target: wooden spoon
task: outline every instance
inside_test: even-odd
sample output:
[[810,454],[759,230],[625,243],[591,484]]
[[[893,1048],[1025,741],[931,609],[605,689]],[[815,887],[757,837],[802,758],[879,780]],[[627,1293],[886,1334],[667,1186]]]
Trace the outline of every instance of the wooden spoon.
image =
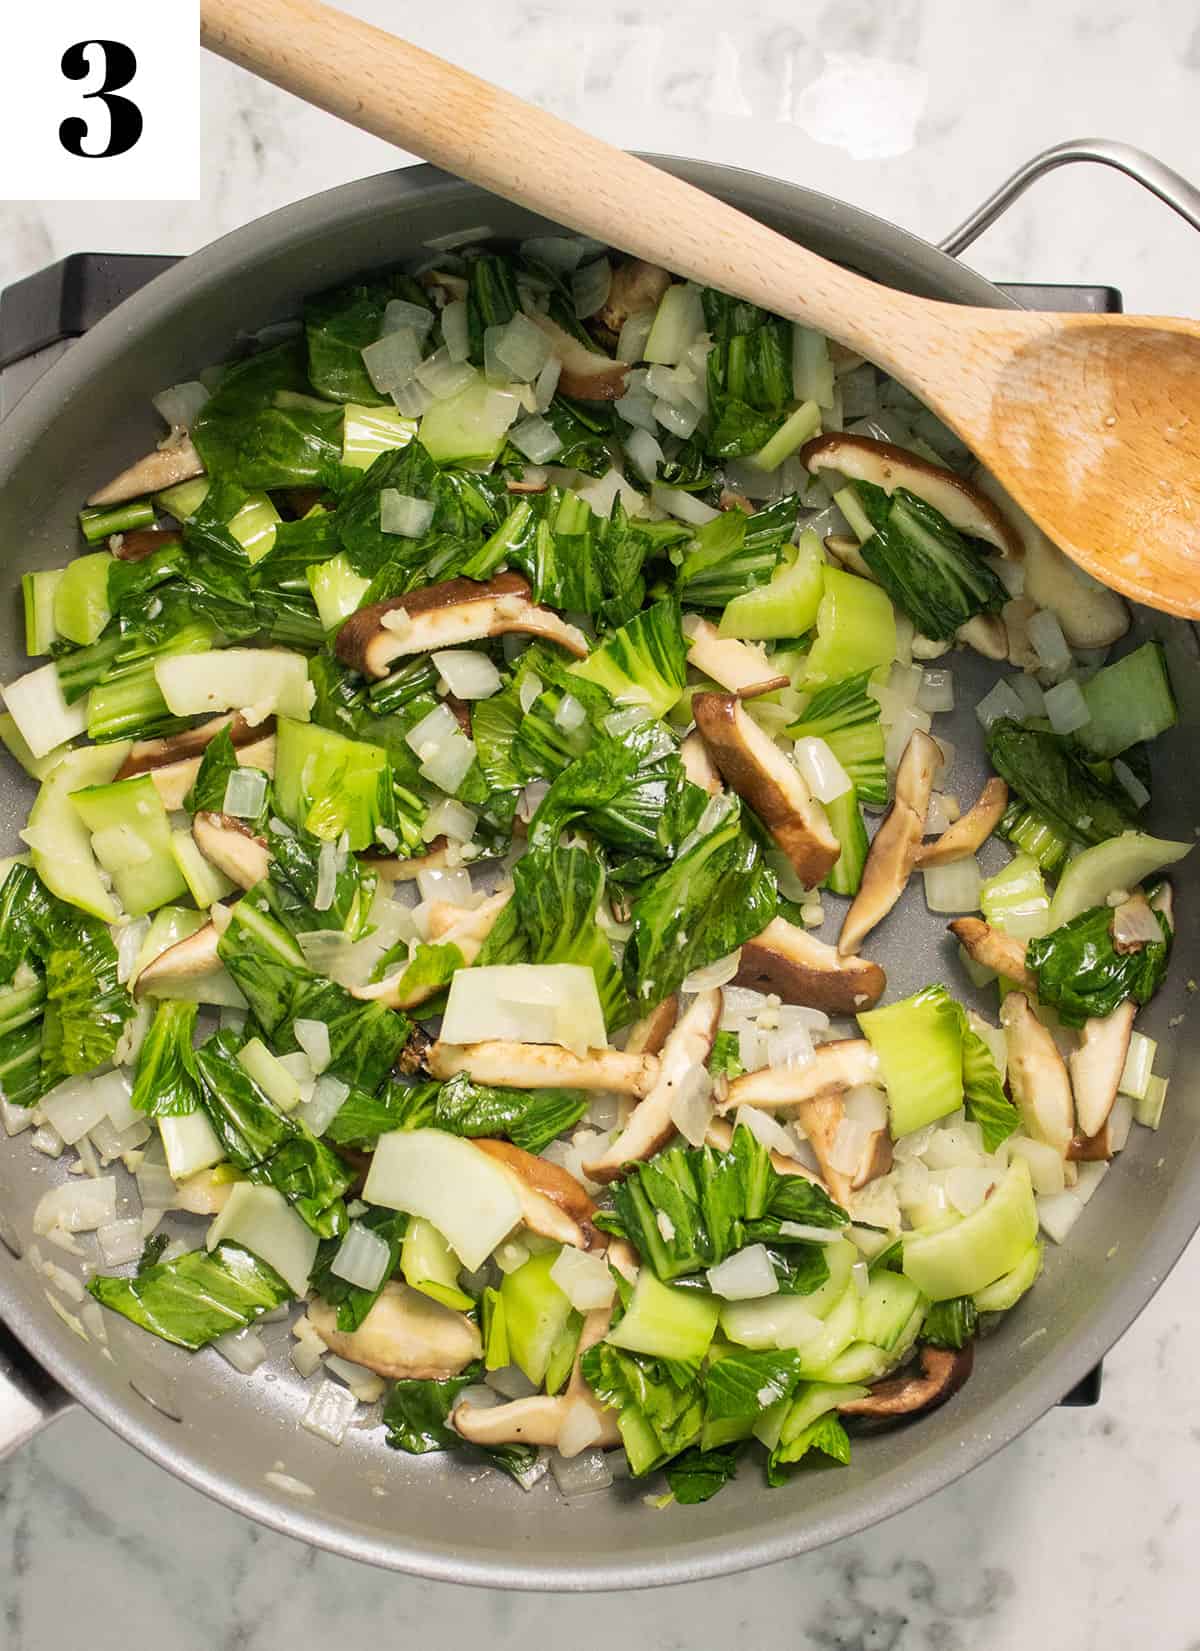
[[563,225],[820,330],[872,360],[909,387],[953,429],[1063,550],[1096,578],[1138,601],[1187,617],[1200,618],[1200,324],[1185,319],[1037,313],[959,306],[893,291],[838,267],[693,187],[396,37],[313,0],[202,0],[202,39],[209,48],[305,100]]

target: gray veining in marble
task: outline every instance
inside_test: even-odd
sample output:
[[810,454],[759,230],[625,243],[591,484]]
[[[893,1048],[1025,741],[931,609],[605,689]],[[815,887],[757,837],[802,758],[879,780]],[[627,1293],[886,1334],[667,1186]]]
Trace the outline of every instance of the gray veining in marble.
[[[1200,1283],[1200,1248],[1194,1248],[1107,1362],[1104,1400],[1096,1411],[1057,1411],[966,1481],[859,1538],[763,1573],[636,1596],[559,1599],[476,1592],[376,1573],[258,1530],[169,1479],[86,1418],[72,1415],[0,1474],[0,1651],[129,1651],[254,1651],[331,1642],[520,1651],[561,1642],[588,1651],[618,1643],[639,1651],[781,1648],[793,1651],[1124,1651],[1200,1651],[1197,1584],[1200,1330],[1192,1308]],[[626,146],[716,158],[819,186],[936,239],[1031,152],[1068,137],[1097,133],[1141,144],[1184,172],[1200,176],[1195,114],[1200,93],[1200,22],[1184,0],[1014,0],[993,8],[956,0],[757,0],[752,6],[621,1],[609,12],[583,0],[446,0],[420,10],[389,0],[347,0],[347,9],[393,27]],[[186,251],[293,198],[396,164],[394,152],[226,66],[204,66],[206,168],[201,202],[0,207],[0,286],[73,250]],[[1195,313],[1200,247],[1193,233],[1120,176],[1069,171],[1048,178],[971,252],[976,265],[997,278],[1111,282],[1124,288],[1129,308]]]

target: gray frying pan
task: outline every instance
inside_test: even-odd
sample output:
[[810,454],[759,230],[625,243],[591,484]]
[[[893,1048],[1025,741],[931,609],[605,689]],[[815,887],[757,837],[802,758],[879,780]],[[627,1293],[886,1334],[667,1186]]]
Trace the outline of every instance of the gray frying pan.
[[[936,1491],[1006,1444],[1081,1380],[1148,1301],[1200,1221],[1200,1053],[1194,1018],[1168,1025],[1185,1008],[1185,980],[1200,973],[1200,853],[1175,870],[1179,930],[1169,984],[1138,1024],[1162,1042],[1157,1069],[1175,1074],[1162,1128],[1156,1135],[1139,1129],[1032,1293],[980,1350],[973,1379],[956,1399],[926,1420],[859,1444],[849,1469],[808,1476],[769,1494],[749,1467],[711,1504],[656,1513],[643,1505],[643,1486],[625,1483],[565,1508],[550,1481],[525,1494],[504,1477],[441,1454],[417,1459],[388,1451],[378,1430],[352,1430],[337,1450],[298,1427],[309,1396],[288,1361],[286,1325],[275,1326],[270,1362],[246,1379],[212,1353],[192,1356],[117,1324],[107,1354],[78,1338],[51,1310],[42,1281],[23,1257],[37,1200],[66,1168],[0,1136],[0,1455],[76,1401],[180,1478],[265,1524],[341,1554],[437,1579],[533,1589],[612,1588],[681,1582],[777,1560],[858,1531]],[[157,278],[69,350],[4,421],[0,451],[0,538],[7,560],[8,600],[0,630],[0,677],[23,670],[18,580],[23,571],[60,564],[76,547],[75,513],[85,496],[159,437],[149,395],[228,355],[234,337],[296,314],[304,294],[416,254],[424,243],[472,229],[507,239],[547,232],[543,220],[424,165],[338,188],[240,230]],[[727,167],[672,159],[657,162],[827,256],[900,288],[945,300],[1000,306],[1012,300],[952,259],[1038,174],[1068,160],[1091,158],[1126,170],[1200,227],[1200,196],[1167,169],[1123,146],[1091,142],[1052,149],[1022,170],[939,250],[874,216],[813,192]],[[1189,839],[1200,816],[1200,772],[1188,756],[1200,726],[1200,668],[1190,627],[1142,613],[1136,632],[1164,637],[1183,717],[1158,754],[1152,820],[1157,834]],[[970,997],[941,925],[912,894],[872,939],[896,997],[940,976]],[[972,798],[984,768],[973,708],[992,672],[970,654],[956,659],[955,791]],[[8,762],[0,795],[0,852],[13,852],[32,790]]]

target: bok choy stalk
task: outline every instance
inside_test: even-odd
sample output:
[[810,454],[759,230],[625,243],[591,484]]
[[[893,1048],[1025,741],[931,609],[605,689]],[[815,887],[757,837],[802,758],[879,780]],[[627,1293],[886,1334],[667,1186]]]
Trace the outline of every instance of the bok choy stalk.
[[488,953],[487,961],[498,961],[494,954],[502,943],[524,961],[541,964],[574,963],[592,968],[607,1026],[611,1029],[634,1017],[612,950],[596,918],[604,890],[606,874],[598,858],[583,847],[543,846],[542,839],[530,836],[534,846],[513,868],[514,896],[505,911],[511,910],[517,931],[510,938],[507,928]]
[[960,626],[979,612],[998,612],[1008,599],[1007,591],[991,568],[941,513],[904,487],[889,495],[881,488],[861,481],[848,484],[875,530],[861,545],[863,558],[896,604],[909,616],[920,633],[938,640],[951,640]]
[[1052,733],[1025,727],[1013,720],[1002,718],[993,723],[986,735],[987,753],[993,767],[1030,808],[1071,838],[1094,845],[1136,826],[1138,817],[1129,796],[1118,786],[1107,786],[1099,781],[1066,739]]
[[1032,858],[1043,871],[1052,875],[1064,864],[1072,838],[1056,825],[1025,805],[1020,799],[1014,798],[1009,804],[997,828],[997,834],[1011,842],[1019,852]]
[[1138,950],[1119,953],[1114,946],[1112,933],[1113,909],[1107,906],[1090,908],[1044,936],[1031,939],[1026,946],[1026,965],[1036,979],[1039,1000],[1053,1006],[1066,1026],[1081,1027],[1088,1018],[1104,1018],[1128,997],[1140,1005],[1146,1004],[1163,983],[1169,962],[1172,934],[1161,913],[1155,913],[1163,937],[1161,942],[1148,942]]
[[88,1284],[88,1292],[100,1303],[161,1338],[194,1352],[223,1334],[247,1327],[266,1313],[291,1301],[292,1291],[272,1268],[239,1245],[226,1241],[209,1253],[202,1249],[189,1251],[170,1261],[150,1265],[131,1278],[94,1276]]

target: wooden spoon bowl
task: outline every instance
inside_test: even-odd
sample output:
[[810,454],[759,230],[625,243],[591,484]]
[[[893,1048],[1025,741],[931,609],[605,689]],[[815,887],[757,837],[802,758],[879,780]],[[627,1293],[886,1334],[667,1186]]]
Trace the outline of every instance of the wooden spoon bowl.
[[819,330],[875,362],[911,389],[952,428],[1064,551],[1096,578],[1140,602],[1194,619],[1200,611],[1200,324],[1179,319],[1011,312],[955,306],[892,291],[844,270],[692,187],[394,36],[314,0],[202,0],[203,40],[212,50],[316,105],[566,226]]

